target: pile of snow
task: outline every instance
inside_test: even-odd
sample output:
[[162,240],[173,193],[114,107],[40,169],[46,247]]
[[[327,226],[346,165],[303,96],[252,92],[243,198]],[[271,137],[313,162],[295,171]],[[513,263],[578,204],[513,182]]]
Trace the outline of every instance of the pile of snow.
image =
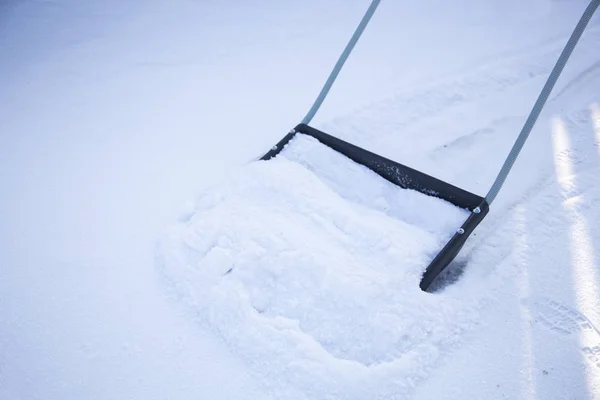
[[381,385],[391,385],[390,390],[400,390],[393,385],[409,369],[422,367],[424,359],[436,359],[438,345],[452,340],[459,307],[419,290],[419,281],[427,265],[467,217],[468,212],[442,200],[397,187],[371,171],[305,135],[297,135],[275,159],[252,163],[199,198],[193,216],[172,229],[161,244],[159,256],[166,275],[199,313],[241,356],[267,374],[283,376],[301,386],[304,393],[310,393],[315,383],[323,379],[332,385],[325,392],[333,393],[342,386],[356,385],[357,395],[368,387],[381,393]]

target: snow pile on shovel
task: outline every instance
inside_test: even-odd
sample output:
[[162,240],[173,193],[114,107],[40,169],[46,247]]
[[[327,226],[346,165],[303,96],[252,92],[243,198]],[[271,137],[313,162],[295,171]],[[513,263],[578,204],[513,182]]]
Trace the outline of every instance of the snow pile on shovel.
[[456,309],[451,303],[439,301],[419,289],[419,281],[427,265],[466,218],[468,212],[441,200],[398,187],[306,135],[297,135],[275,159],[252,163],[199,198],[193,216],[172,229],[160,246],[160,257],[164,272],[186,300],[229,345],[261,371],[301,386],[304,393],[323,393],[323,385],[331,385],[330,392],[349,385],[359,393],[372,389],[381,393],[382,385],[393,385],[396,380],[388,377],[422,366],[418,359],[436,357],[436,347],[448,339]]

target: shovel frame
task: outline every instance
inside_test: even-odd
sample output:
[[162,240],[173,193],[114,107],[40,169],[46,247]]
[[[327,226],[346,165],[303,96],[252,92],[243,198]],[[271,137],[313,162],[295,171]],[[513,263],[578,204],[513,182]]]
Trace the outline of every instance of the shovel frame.
[[423,194],[447,201],[458,207],[469,211],[470,215],[428,265],[420,282],[420,288],[425,292],[435,279],[455,258],[472,232],[489,212],[489,205],[484,198],[426,174],[366,150],[316,129],[302,122],[293,129],[259,160],[268,160],[278,155],[293,137],[299,133],[311,136],[323,144],[368,168],[390,182],[404,189],[415,190]]

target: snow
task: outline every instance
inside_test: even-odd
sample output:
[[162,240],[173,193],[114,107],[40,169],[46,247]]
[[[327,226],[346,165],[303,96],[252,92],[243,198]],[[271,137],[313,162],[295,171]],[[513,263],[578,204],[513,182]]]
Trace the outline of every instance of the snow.
[[[455,227],[453,220],[426,219],[409,200],[376,179],[359,179],[361,168],[331,158],[322,146],[290,152],[266,163],[254,162],[299,121],[316,94],[369,2],[359,0],[266,2],[128,1],[23,0],[0,3],[0,200],[0,399],[41,399],[387,398],[592,399],[600,397],[600,295],[599,258],[600,78],[597,45],[600,34],[599,15],[595,16],[570,60],[502,192],[453,265],[447,280],[430,295],[413,291],[420,263],[400,265],[384,248],[425,258]],[[587,1],[554,0],[455,2],[429,0],[417,3],[383,2],[313,123],[314,127],[480,195],[486,192]],[[207,255],[212,269],[182,268],[186,262]],[[212,238],[185,230],[199,226],[216,235]],[[411,248],[388,237],[404,237],[409,228]],[[154,259],[157,242],[168,257]],[[259,261],[264,254],[281,263]],[[254,251],[255,264],[243,256]],[[225,277],[232,258],[237,264]],[[219,192],[227,202],[214,202]],[[224,222],[240,228],[230,232]],[[182,248],[184,234],[191,246]],[[297,174],[297,186],[287,179]]]

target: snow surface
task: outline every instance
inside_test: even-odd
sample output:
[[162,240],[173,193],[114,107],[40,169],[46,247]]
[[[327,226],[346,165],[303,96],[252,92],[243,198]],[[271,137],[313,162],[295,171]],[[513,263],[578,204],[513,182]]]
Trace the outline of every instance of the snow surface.
[[[256,275],[236,268],[224,277],[201,280],[198,271],[181,265],[199,254],[191,246],[183,252],[176,228],[167,258],[155,260],[155,245],[174,221],[193,220],[195,198],[260,170],[254,161],[291,129],[306,111],[369,2],[361,0],[264,2],[160,1],[11,0],[0,3],[0,310],[0,399],[237,399],[378,398],[595,399],[600,397],[600,233],[598,229],[600,156],[600,17],[596,14],[570,60],[501,194],[434,294],[400,301],[426,313],[414,323],[417,310],[369,310],[374,324],[349,323],[349,303],[330,301],[310,307],[285,289],[222,298],[235,280],[248,291],[266,284],[298,285],[311,300],[334,294],[357,301],[354,290],[372,290],[374,267],[348,256],[351,240],[333,226],[335,215],[346,215],[341,228],[373,230],[374,220],[401,233],[400,222],[422,214],[396,216],[391,192],[371,197],[316,170],[322,159],[286,161],[315,185],[295,187],[285,180],[273,190],[283,197],[267,200],[283,207],[284,194],[297,200],[280,211],[282,219],[298,218],[306,232],[308,219],[295,208],[329,203],[310,203],[317,195],[340,200],[327,219],[310,222],[332,229],[320,231],[361,275],[327,276],[327,291],[309,292],[319,280],[314,257],[298,268],[294,279],[273,279],[273,264],[256,265]],[[487,191],[587,0],[455,1],[428,0],[414,3],[383,1],[313,124],[321,130],[481,195]],[[302,261],[276,249],[287,244],[324,250],[301,257],[328,256],[323,243],[281,225],[283,235],[265,254]],[[224,192],[239,209],[222,210],[222,221],[244,225],[229,218],[229,211],[249,215],[241,198],[251,186],[264,195],[264,187],[279,175],[266,169],[263,181],[245,182]],[[388,317],[414,322],[406,340],[394,346],[390,342],[403,326],[384,323]],[[403,293],[388,289],[373,293],[374,300]],[[225,268],[223,254],[215,250],[212,266]],[[347,307],[323,317],[322,311],[337,304]],[[261,239],[246,226],[245,238]],[[352,327],[343,331],[330,328],[336,324]],[[373,221],[356,209],[368,209]],[[366,247],[355,242],[362,258]],[[425,243],[409,250],[419,254]],[[373,256],[383,254],[374,243]],[[329,272],[341,264],[325,264]]]

